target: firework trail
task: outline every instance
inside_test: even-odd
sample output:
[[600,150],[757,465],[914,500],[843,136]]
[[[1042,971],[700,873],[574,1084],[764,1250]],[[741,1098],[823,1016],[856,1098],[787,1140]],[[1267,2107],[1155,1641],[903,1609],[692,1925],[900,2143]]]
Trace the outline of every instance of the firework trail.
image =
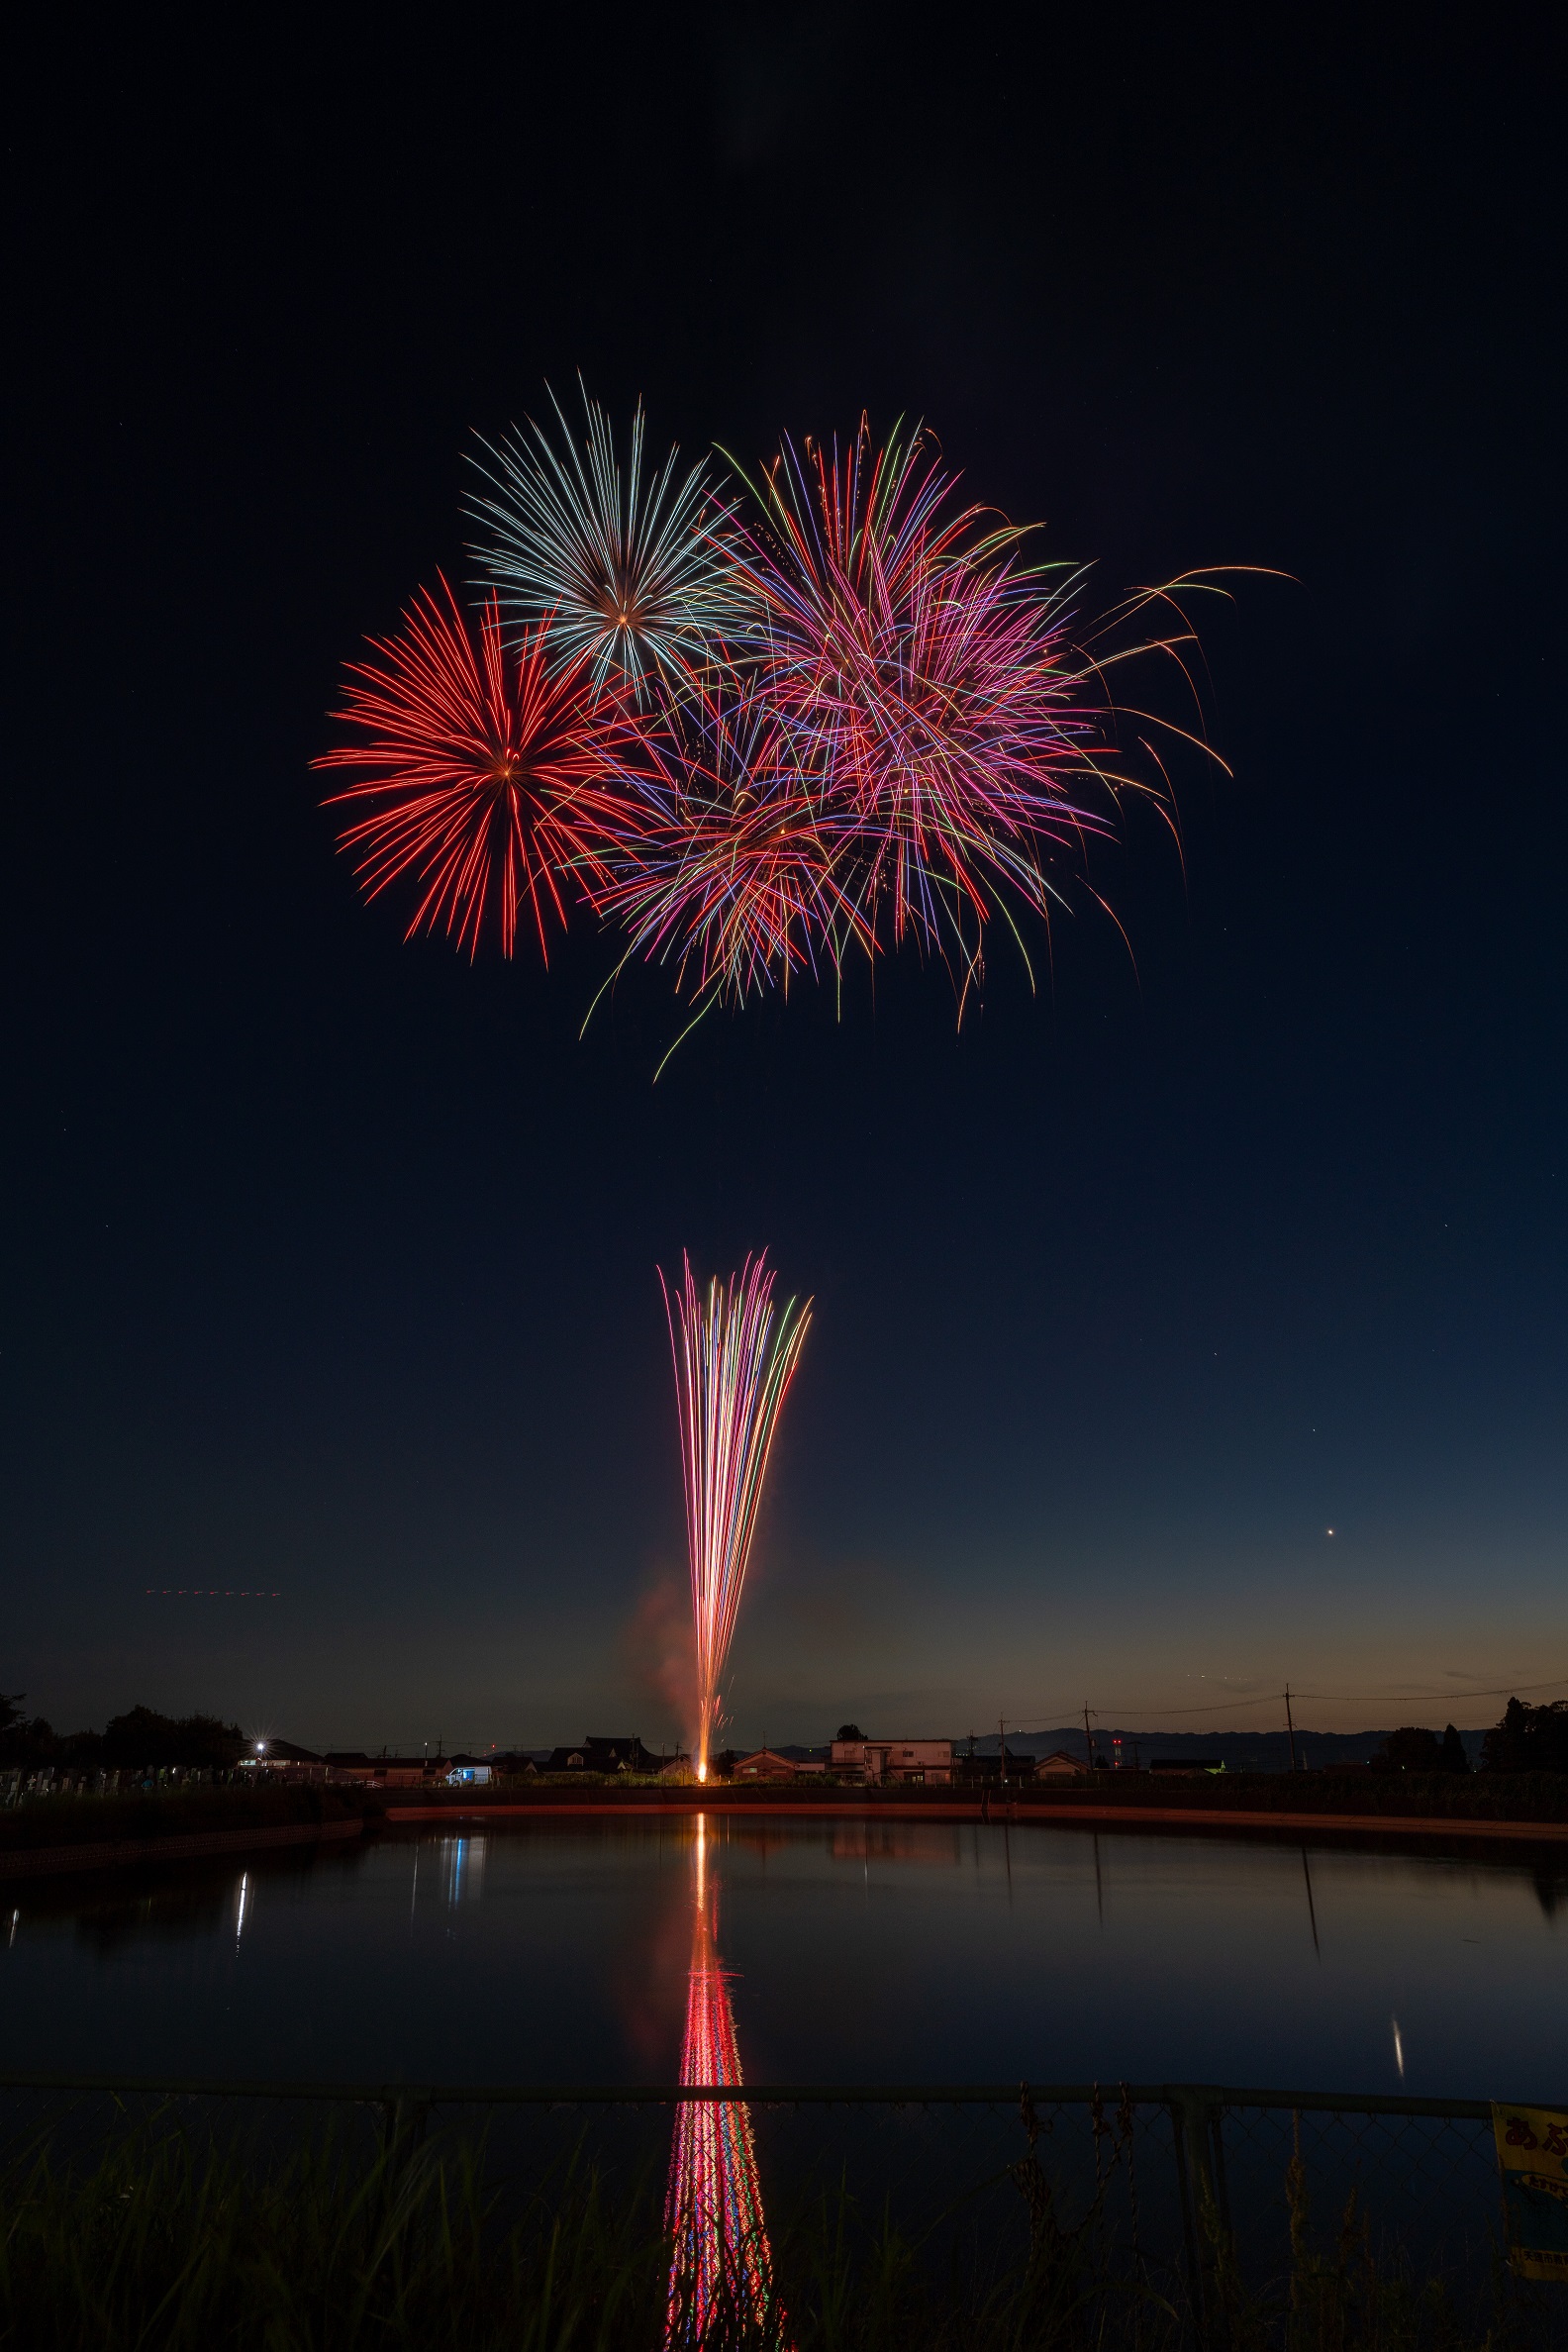
[[776,1314],[765,1251],[746,1263],[727,1287],[714,1278],[700,1298],[688,1258],[683,1256],[683,1284],[673,1297],[660,1272],[671,1337],[681,1437],[692,1585],[698,1701],[695,1758],[698,1781],[705,1781],[720,1711],[720,1687],[745,1576],[770,1453],[784,1401],[809,1327],[811,1301],[798,1308],[793,1298]]
[[594,688],[623,681],[639,700],[655,678],[681,678],[708,663],[715,638],[737,626],[743,584],[728,558],[725,508],[712,496],[702,463],[677,481],[675,449],[656,472],[644,465],[644,422],[640,404],[634,415],[628,462],[623,474],[606,412],[585,394],[586,448],[578,447],[552,394],[562,449],[534,422],[485,450],[496,468],[479,467],[494,494],[474,499],[469,514],[490,529],[490,540],[475,550],[496,583],[508,611],[527,624],[553,617],[555,659],[586,662]]
[[444,604],[420,590],[399,637],[370,642],[385,664],[352,663],[344,707],[333,715],[370,737],[329,752],[312,763],[317,769],[357,771],[361,777],[328,800],[369,810],[341,835],[368,899],[410,874],[422,890],[406,936],[441,927],[475,953],[487,921],[498,921],[503,953],[513,954],[520,911],[529,909],[547,962],[546,914],[565,922],[561,882],[601,874],[610,828],[623,847],[636,830],[636,812],[618,804],[611,777],[627,760],[615,747],[626,723],[609,706],[590,709],[583,659],[550,672],[547,621],[508,654],[493,595],[479,614],[478,646],[443,577]]
[[[673,2246],[665,2336],[666,2346],[703,2347],[717,2330],[737,2331],[749,2341],[778,2342],[783,2318],[774,2303],[771,2264],[749,2108],[740,2102],[692,2102],[676,2107],[664,2224]],[[683,2085],[741,2087],[742,2079],[728,1984],[717,1949],[717,1886],[707,1882],[705,1816],[698,1814],[694,1849],[695,1914],[680,2080]]]

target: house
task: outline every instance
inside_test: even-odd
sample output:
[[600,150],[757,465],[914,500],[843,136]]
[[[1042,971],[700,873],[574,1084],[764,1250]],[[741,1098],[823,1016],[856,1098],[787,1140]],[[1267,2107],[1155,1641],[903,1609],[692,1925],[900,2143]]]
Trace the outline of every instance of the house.
[[945,1739],[874,1740],[860,1737],[835,1739],[832,1745],[831,1768],[835,1777],[868,1784],[886,1782],[914,1785],[948,1785],[952,1778],[952,1741]]
[[662,1761],[645,1747],[638,1736],[588,1736],[574,1747],[556,1747],[541,1769],[549,1773],[636,1774],[653,1776],[659,1773]]
[[1065,1750],[1059,1749],[1037,1760],[1033,1767],[1035,1778],[1052,1778],[1078,1776],[1086,1777],[1090,1769],[1085,1759],[1075,1757]]
[[734,1777],[737,1780],[767,1781],[776,1782],[790,1780],[796,1776],[797,1766],[791,1758],[765,1747],[753,1753],[737,1758],[734,1768]]
[[[1004,1778],[1004,1757],[997,1754],[970,1753],[954,1758],[952,1773],[953,1782],[982,1788],[998,1786]],[[1033,1774],[1034,1758],[1008,1748],[1005,1752],[1005,1777],[1008,1785],[1028,1781]]]
[[358,1785],[382,1788],[417,1787],[425,1780],[429,1768],[425,1758],[399,1758],[384,1754],[373,1758],[360,1751],[330,1751],[325,1758],[326,1778],[335,1785]]
[[241,1769],[254,1771],[271,1781],[320,1782],[327,1778],[327,1770],[323,1756],[281,1738],[254,1741],[249,1753],[240,1759]]

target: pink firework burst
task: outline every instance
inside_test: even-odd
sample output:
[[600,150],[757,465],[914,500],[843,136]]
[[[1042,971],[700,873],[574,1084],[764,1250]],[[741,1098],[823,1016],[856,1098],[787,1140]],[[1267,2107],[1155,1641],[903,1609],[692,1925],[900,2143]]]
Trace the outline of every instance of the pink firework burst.
[[875,449],[864,427],[847,448],[789,444],[757,487],[763,518],[743,539],[739,560],[760,618],[748,643],[748,689],[772,710],[811,779],[812,821],[827,861],[834,907],[855,912],[839,938],[903,940],[911,931],[928,947],[973,962],[982,929],[1012,896],[1045,917],[1062,895],[1050,868],[1079,861],[1088,838],[1111,833],[1115,797],[1131,779],[1115,772],[1097,664],[1068,647],[1064,593],[1018,563],[1021,534],[1008,525],[984,530],[981,509],[953,510],[952,484],[919,440]]
[[475,954],[483,931],[494,923],[504,955],[513,955],[520,913],[529,910],[547,962],[546,916],[565,923],[564,892],[601,875],[609,830],[624,844],[637,823],[612,784],[625,723],[614,703],[592,697],[581,659],[550,675],[545,659],[548,621],[506,650],[496,597],[488,597],[478,616],[477,644],[444,577],[440,578],[444,605],[421,589],[397,637],[370,642],[381,663],[352,663],[344,706],[333,715],[359,731],[360,739],[319,757],[318,769],[353,771],[357,778],[328,801],[362,811],[341,835],[368,899],[411,876],[419,893],[407,935],[443,929]]

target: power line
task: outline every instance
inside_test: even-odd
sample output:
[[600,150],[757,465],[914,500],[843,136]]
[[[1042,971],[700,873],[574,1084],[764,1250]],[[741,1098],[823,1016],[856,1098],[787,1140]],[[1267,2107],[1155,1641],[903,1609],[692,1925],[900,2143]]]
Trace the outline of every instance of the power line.
[[[1568,1690],[1568,1675],[1528,1684],[1516,1682],[1488,1689],[1454,1688],[1437,1692],[1391,1691],[1382,1693],[1334,1694],[1290,1689],[1289,1698],[1343,1705],[1384,1707],[1400,1705],[1463,1701],[1484,1697],[1508,1697],[1550,1690]],[[1115,1715],[1124,1730],[1130,1716],[1156,1715],[1166,1716],[1238,1711],[1285,1702],[1286,1691],[1266,1692],[1245,1700],[1175,1707],[1141,1706],[1124,1711],[1102,1705],[1094,1711],[1102,1718]],[[1009,1716],[1015,1729],[1064,1728],[1069,1715],[1081,1711],[1074,1709],[1030,1718]]]

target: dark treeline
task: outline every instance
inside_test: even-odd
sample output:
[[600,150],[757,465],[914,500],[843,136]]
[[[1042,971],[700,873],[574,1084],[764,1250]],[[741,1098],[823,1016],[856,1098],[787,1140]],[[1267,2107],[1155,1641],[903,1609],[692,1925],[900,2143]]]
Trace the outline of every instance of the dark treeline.
[[[1568,1699],[1533,1706],[1512,1696],[1500,1721],[1486,1732],[1478,1770],[1489,1773],[1568,1773]],[[1461,1736],[1449,1723],[1440,1740],[1433,1730],[1407,1725],[1388,1735],[1373,1762],[1373,1769],[1419,1772],[1467,1771],[1468,1764]]]
[[23,1714],[25,1694],[0,1694],[0,1769],[75,1769],[130,1770],[171,1767],[200,1770],[228,1770],[238,1762],[245,1742],[239,1726],[201,1713],[171,1718],[142,1705],[109,1719],[103,1731],[88,1730],[57,1734],[46,1718]]
[[[239,1725],[200,1712],[176,1718],[140,1705],[108,1720],[104,1729],[57,1733],[46,1718],[24,1715],[25,1693],[0,1694],[0,1769],[134,1769],[146,1767],[227,1771],[237,1764],[246,1745]],[[1568,1699],[1534,1706],[1511,1697],[1501,1720],[1484,1734],[1479,1770],[1490,1773],[1568,1773]],[[1374,1772],[1466,1773],[1471,1769],[1461,1735],[1451,1722],[1440,1735],[1431,1728],[1408,1725],[1389,1732],[1370,1761]]]
[[1482,1770],[1502,1772],[1568,1772],[1568,1699],[1532,1707],[1512,1697],[1498,1725],[1488,1731],[1483,1747]]
[[[1403,1726],[1389,1734],[1372,1760],[1370,1769],[1386,1771],[1469,1773],[1470,1766],[1463,1742],[1455,1726],[1449,1722],[1440,1738],[1431,1728]],[[1490,1731],[1487,1736],[1490,1741],[1496,1734]]]

